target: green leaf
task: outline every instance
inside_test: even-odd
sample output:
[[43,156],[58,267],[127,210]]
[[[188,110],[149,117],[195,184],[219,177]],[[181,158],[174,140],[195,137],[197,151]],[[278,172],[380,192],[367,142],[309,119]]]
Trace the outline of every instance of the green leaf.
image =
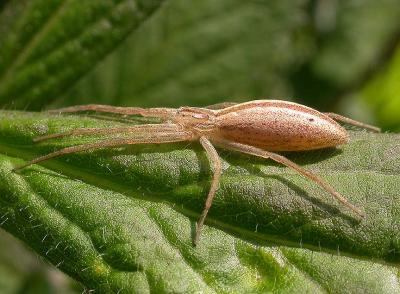
[[42,107],[62,94],[74,83],[85,74],[107,54],[119,44],[124,38],[144,21],[159,7],[163,0],[110,0],[88,1],[72,0],[68,1],[56,0],[35,0],[31,1],[8,1],[0,12],[1,35],[0,40],[0,104],[11,103],[15,107],[37,109]]
[[[259,292],[326,293],[399,293],[398,252],[398,136],[352,133],[353,143],[340,149],[287,155],[293,160],[320,174],[355,204],[368,212],[368,219],[358,224],[351,214],[313,184],[279,165],[226,151],[219,150],[224,162],[224,177],[198,249],[191,246],[194,222],[202,208],[210,181],[210,166],[198,144],[172,144],[160,146],[140,146],[73,155],[45,163],[46,168],[36,166],[25,170],[18,175],[10,172],[12,166],[61,147],[91,141],[82,137],[33,145],[32,138],[36,135],[84,126],[107,126],[120,124],[90,119],[48,117],[36,114],[0,112],[0,224],[52,263],[90,288],[105,292],[193,292],[197,291],[227,293]],[[381,58],[398,31],[400,9],[396,0],[366,1],[360,6],[357,1],[263,1],[219,0],[189,1],[185,0],[87,1],[14,0],[0,2],[0,105],[37,109],[54,102],[65,105],[102,102],[111,104],[169,106],[202,105],[229,100],[244,100],[250,97],[286,97],[298,96],[312,104],[327,105],[328,98],[352,88]],[[385,74],[367,94],[386,112],[379,112],[380,120],[395,129],[396,71],[388,67],[391,74]],[[17,277],[7,270],[3,258],[0,264],[0,289],[16,289]],[[130,32],[135,32],[101,64],[101,59],[115,48]],[[32,274],[31,291],[36,292],[43,285]],[[383,96],[392,103],[386,105],[375,99]],[[9,253],[8,249],[1,247],[2,254]],[[82,82],[71,88],[83,76]]]
[[[38,144],[31,143],[35,136],[63,131],[79,127],[109,127],[123,123],[78,116],[48,116],[44,114],[1,111],[0,116],[0,222],[2,227],[25,242],[55,265],[91,289],[107,292],[122,290],[126,292],[230,292],[303,292],[320,293],[329,292],[346,293],[367,291],[371,293],[400,292],[397,268],[341,256],[345,255],[397,265],[399,261],[399,182],[400,136],[392,134],[374,134],[363,132],[351,132],[352,143],[336,149],[287,154],[290,158],[323,177],[354,204],[366,211],[366,219],[359,221],[314,184],[289,170],[266,161],[220,150],[224,168],[221,184],[199,244],[195,249],[191,244],[195,221],[202,209],[210,181],[210,168],[204,153],[196,143],[132,146],[70,155],[43,163],[47,168],[33,165],[17,174],[10,169],[26,160],[62,147],[92,141],[88,138],[69,138]],[[277,247],[270,245],[286,245],[314,250]]]

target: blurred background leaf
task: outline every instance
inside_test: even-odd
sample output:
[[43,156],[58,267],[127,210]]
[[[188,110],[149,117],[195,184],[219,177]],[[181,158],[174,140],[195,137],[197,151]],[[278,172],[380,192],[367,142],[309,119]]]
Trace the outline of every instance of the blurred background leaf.
[[[152,22],[148,22],[128,38],[125,43],[90,75],[78,85],[71,95],[65,101],[69,104],[72,99],[86,99],[94,94],[104,102],[116,104],[164,105],[178,106],[184,104],[204,105],[225,100],[244,100],[253,97],[278,96],[291,97],[286,77],[290,68],[302,61],[307,46],[300,32],[305,23],[304,1],[242,1],[238,0],[218,1],[192,1],[178,0],[168,2],[154,17]],[[106,82],[99,84],[95,82],[100,80]]]
[[360,99],[364,99],[373,110],[374,114],[379,122],[387,129],[395,131],[400,131],[400,46],[398,46],[396,51],[385,68],[378,72],[374,78],[359,91]]
[[96,1],[64,0],[36,0],[34,1],[10,1],[2,6],[0,17],[1,32],[0,45],[0,103],[20,108],[39,109],[66,91],[75,82],[92,68],[102,58],[113,49],[132,31],[136,28],[159,7],[163,0],[102,0]]
[[[341,102],[351,93],[356,92],[373,78],[376,72],[389,61],[400,39],[400,9],[397,0],[371,1],[341,1],[331,0],[309,1],[196,1],[175,0],[167,2],[156,14],[152,20],[130,35],[128,39],[90,74],[77,84],[69,95],[58,100],[58,105],[66,105],[95,102],[123,105],[157,106],[164,105],[205,105],[226,100],[242,101],[265,97],[269,98],[290,99],[324,110],[348,113],[348,105]],[[375,118],[368,115],[374,110],[361,100],[357,100],[363,111],[356,111],[356,118],[373,122]],[[397,94],[394,99],[400,100]]]
[[[203,1],[175,0],[113,0],[88,1],[68,0],[0,0],[0,106],[9,108],[37,110],[42,108],[89,103],[104,103],[118,105],[162,106],[205,105],[223,101],[241,101],[264,98],[292,100],[323,110],[335,111],[367,122],[376,123],[386,130],[400,130],[400,6],[397,0],[374,1],[370,0],[290,0],[276,1],[259,0],[241,1],[237,0]],[[316,272],[313,278],[334,280],[329,263],[325,260],[309,267],[306,271],[325,266],[326,276]],[[16,289],[28,280],[29,272],[10,270],[16,277],[7,288]],[[396,274],[381,274],[388,270],[375,265],[381,281]],[[44,284],[48,283],[47,269],[39,274]],[[6,261],[2,263],[6,269],[15,267]],[[11,274],[6,274],[4,281],[12,281]]]

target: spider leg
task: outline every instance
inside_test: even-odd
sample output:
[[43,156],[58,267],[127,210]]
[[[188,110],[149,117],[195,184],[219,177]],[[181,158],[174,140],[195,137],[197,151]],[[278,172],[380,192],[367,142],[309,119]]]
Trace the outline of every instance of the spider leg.
[[122,133],[126,133],[143,134],[143,132],[152,132],[161,130],[165,132],[168,131],[168,132],[181,131],[182,129],[178,125],[172,124],[146,124],[144,125],[137,125],[126,127],[99,128],[80,128],[69,131],[64,132],[45,135],[37,137],[32,140],[35,142],[40,142],[51,139],[57,138],[61,138],[70,136],[91,135],[101,135]]
[[370,131],[377,132],[379,133],[381,130],[380,128],[351,119],[335,113],[324,113],[324,114],[337,121],[352,125],[370,130]]
[[199,239],[203,225],[209,210],[212,204],[213,199],[219,186],[219,182],[222,170],[221,165],[221,161],[217,152],[211,142],[205,137],[201,137],[200,142],[206,152],[208,158],[213,168],[213,176],[210,189],[206,200],[204,209],[198,220],[196,224],[196,229],[195,236],[192,243],[196,246],[199,240]]
[[220,103],[209,105],[203,108],[214,110],[218,110],[226,108],[237,104],[239,103],[233,102],[224,102]]
[[176,111],[175,109],[171,108],[152,108],[128,107],[121,107],[106,105],[92,104],[87,105],[80,105],[51,110],[47,111],[50,113],[60,114],[61,113],[73,113],[87,111],[91,111],[105,113],[110,113],[126,115],[139,115],[149,117],[153,117],[168,118],[172,116]]
[[78,145],[64,148],[46,155],[38,157],[21,165],[14,168],[13,171],[17,171],[28,166],[54,158],[62,156],[68,154],[75,153],[83,151],[114,147],[125,145],[142,144],[165,143],[177,142],[182,141],[188,141],[193,140],[193,133],[186,131],[169,132],[159,131],[148,132],[148,133],[141,136],[126,138],[117,138],[105,140],[100,141],[92,143]]
[[288,167],[294,170],[300,174],[311,180],[317,184],[322,188],[329,193],[339,202],[350,209],[355,213],[361,217],[363,217],[366,215],[361,210],[352,204],[343,196],[339,193],[331,186],[321,178],[315,174],[305,169],[281,155],[271,152],[267,151],[251,146],[243,144],[233,142],[226,140],[213,140],[213,143],[224,148],[230,149],[236,151],[248,154],[267,159],[271,159]]

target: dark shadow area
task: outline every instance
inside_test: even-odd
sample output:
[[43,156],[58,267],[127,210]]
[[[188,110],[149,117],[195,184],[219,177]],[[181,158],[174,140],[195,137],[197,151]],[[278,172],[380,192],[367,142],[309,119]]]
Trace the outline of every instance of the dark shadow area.
[[327,148],[307,151],[297,152],[282,152],[278,153],[295,162],[300,165],[312,164],[315,163],[326,160],[339,155],[343,153],[343,150],[339,148],[331,147],[333,148]]
[[[313,164],[339,155],[343,153],[343,150],[336,148],[326,148],[322,149],[308,151],[296,152],[276,152],[279,154],[286,157],[292,161],[300,165]],[[222,151],[219,155],[223,158],[233,166],[240,166],[248,169],[249,172],[254,173],[260,170],[255,165],[260,163],[267,166],[284,166],[270,159],[266,159],[258,157],[237,152],[229,151]],[[242,164],[245,162],[245,165]]]
[[[191,238],[193,246],[195,247],[194,241],[195,239],[196,231],[197,223],[197,219],[193,219],[192,221],[191,219]],[[189,216],[188,216],[189,218],[191,217]],[[180,213],[182,213],[181,211]]]
[[[281,176],[278,175],[274,176],[268,176],[275,179],[279,181],[287,186],[291,189],[295,191],[297,195],[311,203],[314,206],[318,207],[321,211],[328,212],[334,216],[339,216],[347,221],[351,225],[356,225],[361,221],[355,217],[351,216],[352,212],[346,207],[343,207],[343,209],[339,209],[323,201],[312,196],[299,186]],[[326,194],[328,202],[329,196],[333,201],[337,202],[337,200],[332,197],[324,190],[321,187],[320,189]]]
[[11,0],[1,0],[0,3],[0,13],[10,1]]

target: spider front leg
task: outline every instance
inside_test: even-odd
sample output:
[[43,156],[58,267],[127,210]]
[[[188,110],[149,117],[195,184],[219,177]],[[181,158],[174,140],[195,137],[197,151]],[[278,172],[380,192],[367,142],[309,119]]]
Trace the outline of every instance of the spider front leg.
[[21,165],[14,168],[13,171],[17,171],[22,169],[33,164],[39,163],[54,158],[69,154],[85,151],[98,149],[105,148],[115,147],[124,145],[143,144],[155,144],[176,142],[185,141],[189,141],[193,140],[193,133],[188,131],[166,132],[160,127],[157,131],[149,132],[145,134],[138,135],[125,138],[116,138],[85,144],[78,145],[64,148],[46,155],[38,157]]
[[203,108],[214,110],[219,110],[236,105],[239,103],[233,102],[220,102],[222,103],[218,103],[210,105],[209,105]]
[[137,135],[149,132],[159,131],[161,130],[165,132],[177,132],[182,131],[182,128],[175,124],[147,124],[143,125],[137,125],[126,127],[100,128],[80,128],[69,131],[64,132],[45,135],[37,137],[32,140],[35,142],[40,142],[45,141],[50,139],[61,138],[72,136],[93,135],[100,135],[115,134],[128,133],[137,134]]
[[364,217],[366,215],[361,210],[352,204],[343,196],[339,193],[331,186],[321,178],[315,174],[305,169],[281,155],[271,152],[260,149],[255,147],[226,140],[221,139],[213,141],[213,143],[224,148],[248,154],[267,159],[270,159],[282,164],[294,170],[298,173],[304,176],[314,182],[322,188],[329,193],[338,201],[343,205],[350,209],[360,217]]
[[167,119],[174,115],[176,112],[176,110],[172,108],[151,108],[129,107],[120,107],[107,105],[93,104],[87,105],[81,105],[62,108],[58,109],[50,110],[47,112],[56,114],[67,113],[74,113],[86,111],[91,111],[105,113],[111,113],[125,115],[140,115],[146,117],[157,117]]

